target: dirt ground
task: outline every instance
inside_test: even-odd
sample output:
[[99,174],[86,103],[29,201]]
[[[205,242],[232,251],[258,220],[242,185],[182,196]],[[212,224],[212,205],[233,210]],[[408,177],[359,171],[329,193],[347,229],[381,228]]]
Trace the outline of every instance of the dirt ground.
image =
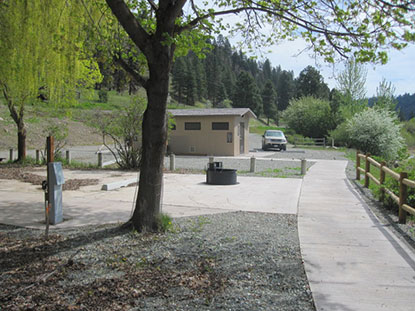
[[[80,121],[76,121],[70,118],[58,118],[54,117],[48,118],[31,114],[28,114],[25,120],[27,131],[27,149],[42,149],[45,144],[47,135],[46,128],[52,124],[60,125],[60,126],[68,128],[68,136],[65,143],[70,146],[89,145],[95,145],[102,144],[102,137],[97,130]],[[7,150],[11,148],[17,149],[17,128],[14,122],[11,118],[8,112],[7,107],[0,102],[0,150]]]
[[[28,172],[27,167],[20,167],[14,164],[0,165],[0,179],[13,180],[17,180],[33,184],[33,185],[42,186],[42,182],[45,178],[41,176]],[[68,190],[77,190],[81,187],[90,185],[94,185],[98,184],[98,179],[67,179],[65,183],[62,188],[63,191]]]

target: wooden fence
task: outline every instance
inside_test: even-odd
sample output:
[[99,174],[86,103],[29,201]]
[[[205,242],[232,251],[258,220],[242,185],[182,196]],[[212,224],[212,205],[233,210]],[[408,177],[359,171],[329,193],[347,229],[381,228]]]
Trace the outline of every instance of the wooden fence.
[[[387,167],[385,162],[380,163],[370,157],[370,154],[363,154],[358,151],[356,154],[356,179],[360,181],[360,174],[364,173],[364,187],[368,188],[371,180],[380,187],[381,196],[379,200],[383,201],[386,193],[399,205],[399,223],[404,224],[406,223],[407,212],[415,216],[415,208],[407,205],[408,187],[415,188],[415,181],[408,179],[408,173],[404,172],[398,173]],[[399,194],[396,194],[391,190],[384,186],[386,175],[388,175],[399,182]],[[372,165],[376,167],[380,170],[380,176],[378,180],[371,172],[371,167]],[[362,158],[365,162],[365,168],[360,167]]]
[[321,146],[326,147],[326,138],[322,137],[324,138],[294,138],[293,144],[296,146],[299,145],[310,145]]

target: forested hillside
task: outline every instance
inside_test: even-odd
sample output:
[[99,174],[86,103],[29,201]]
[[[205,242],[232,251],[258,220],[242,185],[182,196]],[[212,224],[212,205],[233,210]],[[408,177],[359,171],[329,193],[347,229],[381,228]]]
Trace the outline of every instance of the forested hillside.
[[191,52],[186,56],[176,59],[172,72],[172,83],[171,94],[173,99],[179,104],[193,105],[197,102],[208,102],[213,107],[249,107],[258,115],[263,115],[269,118],[277,119],[278,112],[286,109],[291,99],[303,96],[312,95],[318,98],[328,99],[330,91],[319,71],[310,66],[304,69],[296,79],[293,72],[285,70],[279,66],[272,67],[270,61],[259,62],[254,59],[249,58],[240,51],[234,49],[226,38],[220,36],[212,43],[213,47],[207,54],[205,58],[201,59]]
[[415,93],[411,95],[407,93],[403,95],[400,95],[396,98],[397,102],[397,108],[400,112],[400,114],[401,118],[405,120],[409,120],[415,117]]

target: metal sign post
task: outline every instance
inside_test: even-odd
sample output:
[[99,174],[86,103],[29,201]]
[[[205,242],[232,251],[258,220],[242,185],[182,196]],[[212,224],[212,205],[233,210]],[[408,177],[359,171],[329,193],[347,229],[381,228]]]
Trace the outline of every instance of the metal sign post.
[[47,180],[41,185],[45,191],[45,208],[46,230],[46,237],[48,236],[49,226],[51,224],[57,224],[63,221],[62,202],[62,185],[64,184],[64,180],[62,166],[60,162],[54,162],[54,138],[50,135],[47,139]]

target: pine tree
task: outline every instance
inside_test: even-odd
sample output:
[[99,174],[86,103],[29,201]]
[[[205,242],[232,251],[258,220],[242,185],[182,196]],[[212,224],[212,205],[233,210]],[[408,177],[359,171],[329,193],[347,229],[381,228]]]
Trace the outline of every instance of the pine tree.
[[267,123],[269,126],[269,119],[271,118],[277,121],[278,124],[278,112],[276,103],[277,99],[277,95],[272,83],[269,79],[265,84],[261,94],[262,98],[263,108],[264,113],[267,118]]
[[299,76],[296,80],[296,87],[297,91],[296,96],[298,98],[308,96],[312,96],[316,98],[327,99],[329,98],[329,93],[330,91],[327,85],[324,81],[324,79],[318,70],[311,66],[308,66],[300,72]]
[[259,117],[262,112],[263,107],[262,106],[262,100],[257,86],[252,76],[248,73],[242,70],[239,75],[236,83],[232,100],[233,100],[233,107],[240,108],[249,108]]
[[292,71],[287,71],[283,70],[280,75],[277,85],[277,97],[278,109],[279,111],[283,111],[288,107],[289,103],[290,100],[294,97],[295,93],[295,85]]
[[177,58],[173,66],[172,71],[172,80],[173,94],[178,103],[184,103],[184,93],[186,74],[186,65],[184,56],[179,58]]
[[196,97],[197,97],[196,92],[196,84],[195,71],[192,65],[192,62],[187,59],[188,61],[185,68],[184,84],[184,88],[183,93],[184,93],[185,101],[187,105],[193,106],[195,105]]
[[196,92],[197,96],[196,97],[197,100],[201,101],[207,97],[206,75],[206,74],[204,65],[203,64],[199,58],[194,55],[193,56],[193,67],[195,72]]

